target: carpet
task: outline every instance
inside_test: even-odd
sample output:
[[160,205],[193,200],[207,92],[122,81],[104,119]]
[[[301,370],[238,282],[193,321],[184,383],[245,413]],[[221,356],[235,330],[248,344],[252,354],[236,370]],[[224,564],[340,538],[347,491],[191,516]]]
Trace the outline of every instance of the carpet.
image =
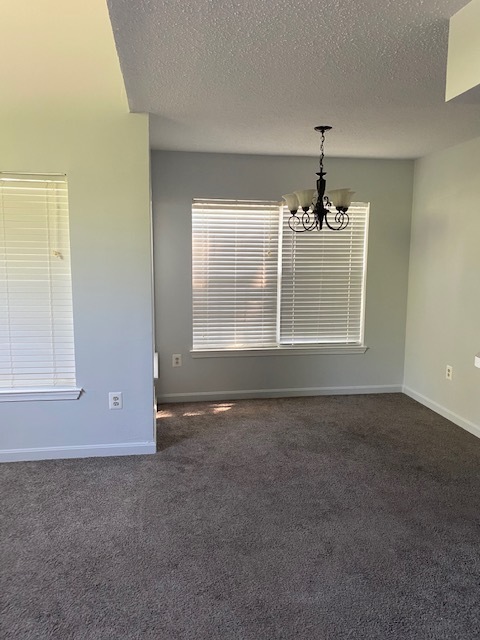
[[402,394],[251,400],[161,405],[158,423],[158,454],[150,456],[2,464],[0,638],[28,640],[269,640],[404,639],[466,640],[480,637],[480,440]]

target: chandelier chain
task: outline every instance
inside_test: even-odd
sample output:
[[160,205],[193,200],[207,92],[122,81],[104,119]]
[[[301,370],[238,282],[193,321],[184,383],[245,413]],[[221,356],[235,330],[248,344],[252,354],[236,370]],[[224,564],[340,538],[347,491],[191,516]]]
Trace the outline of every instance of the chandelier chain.
[[323,168],[324,152],[325,132],[322,128],[321,133],[320,154],[320,173],[323,174]]

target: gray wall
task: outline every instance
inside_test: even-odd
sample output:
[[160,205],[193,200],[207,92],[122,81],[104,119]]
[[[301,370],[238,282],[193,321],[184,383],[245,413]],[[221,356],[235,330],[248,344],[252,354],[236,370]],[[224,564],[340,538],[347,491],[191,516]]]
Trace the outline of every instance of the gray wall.
[[[152,307],[151,230],[149,174],[148,121],[147,116],[115,113],[81,115],[74,113],[19,113],[0,120],[1,170],[40,173],[66,173],[68,177],[74,318],[77,382],[85,391],[77,401],[0,402],[0,460],[154,452],[153,329]],[[108,410],[108,391],[123,391],[125,408],[119,412]]]
[[[480,369],[474,367],[474,355],[480,351],[480,183],[478,174],[480,163],[480,138],[417,160],[415,167],[415,176],[409,284],[405,376],[407,392],[464,427],[480,434]],[[444,375],[447,363],[454,367],[453,381],[447,381]]]
[[[365,341],[370,349],[364,354],[234,357],[193,359],[189,352],[192,342],[191,275],[191,205],[193,197],[247,199],[280,199],[281,194],[314,185],[318,160],[310,157],[282,157],[170,152],[152,152],[152,187],[153,191],[156,331],[156,342],[160,357],[160,378],[157,389],[159,400],[175,400],[217,397],[238,397],[260,390],[275,396],[275,389],[280,394],[318,393],[327,390],[343,391],[400,389],[403,382],[404,349],[413,168],[412,161],[337,159],[326,159],[328,187],[349,186],[356,191],[355,200],[371,202],[367,286],[366,325]],[[183,354],[183,367],[171,368],[171,356],[174,352]]]

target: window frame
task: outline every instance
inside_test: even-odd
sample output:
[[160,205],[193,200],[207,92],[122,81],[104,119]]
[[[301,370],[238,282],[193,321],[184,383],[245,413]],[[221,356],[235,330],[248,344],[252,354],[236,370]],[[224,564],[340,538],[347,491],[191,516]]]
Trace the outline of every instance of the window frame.
[[[39,321],[43,317],[50,318],[50,327],[51,343],[50,351],[45,351],[46,362],[51,361],[52,367],[45,372],[50,374],[50,380],[46,379],[46,384],[42,384],[41,380],[42,376],[36,377],[34,371],[43,361],[39,359],[40,355],[38,344],[34,338],[41,336],[48,324],[33,324],[33,329],[30,335],[34,340],[31,344],[36,346],[32,351],[26,350],[25,370],[23,374],[28,373],[32,376],[30,385],[22,385],[18,378],[19,374],[18,367],[22,360],[21,354],[19,360],[15,359],[11,361],[11,376],[13,381],[17,380],[20,384],[8,386],[8,366],[6,367],[7,385],[0,387],[0,402],[19,402],[43,400],[77,400],[83,391],[77,384],[76,377],[76,364],[73,327],[73,309],[71,300],[72,290],[72,281],[70,261],[70,247],[68,211],[68,187],[66,174],[58,174],[15,172],[1,171],[0,176],[5,183],[14,182],[25,183],[25,187],[19,184],[19,195],[7,200],[7,209],[3,209],[2,204],[1,218],[4,231],[8,230],[12,220],[17,220],[11,217],[15,207],[25,207],[26,217],[19,217],[19,227],[15,221],[5,237],[5,245],[2,251],[5,261],[5,294],[7,298],[6,316],[8,328],[11,322],[19,313],[19,309],[12,308],[9,303],[9,291],[16,291],[17,300],[23,288],[18,284],[23,282],[16,275],[12,280],[8,275],[9,251],[8,246],[13,247],[12,259],[21,265],[29,251],[25,252],[35,235],[40,233],[43,239],[37,250],[31,254],[34,260],[29,259],[25,263],[26,283],[38,281],[39,285],[44,288],[46,282],[50,292],[49,298],[50,302],[36,307],[35,312]],[[32,206],[31,195],[23,191],[28,191],[27,182],[36,183],[53,183],[52,193],[56,194],[52,201],[50,191],[52,185],[47,186],[38,192],[40,206]],[[64,222],[60,225],[55,213],[61,205],[61,199],[57,199],[56,185],[65,184],[66,200],[66,207],[63,211]],[[62,326],[64,317],[68,321],[70,315],[64,316],[63,307],[67,301],[71,313],[70,330],[71,341],[65,343],[63,338],[58,341],[59,336],[66,335]],[[60,298],[52,294],[67,275],[68,279],[67,298],[62,293]],[[60,378],[61,383],[57,386],[54,382],[60,368],[60,373],[66,373],[68,369],[63,369],[65,361],[73,364],[70,375],[65,376],[65,382]],[[65,268],[59,271],[51,268],[51,255],[65,259]],[[47,270],[48,274],[47,280],[29,275],[42,268]],[[56,355],[56,349],[72,349],[69,361],[64,359],[69,350],[61,352],[60,361]],[[19,331],[21,324],[13,324],[14,330]],[[19,234],[19,229],[25,228],[26,235]],[[29,215],[31,221],[26,227],[24,221],[29,221]],[[50,315],[44,316],[48,307]],[[25,344],[21,339],[16,345]],[[42,224],[38,226],[38,220],[43,220]],[[10,337],[6,343],[12,344]],[[16,301],[16,305],[25,303]],[[25,313],[29,313],[27,304]],[[36,185],[32,189],[39,189]],[[32,291],[37,292],[35,286]],[[8,365],[8,359],[4,364]],[[59,233],[65,234],[60,237]]]
[[[360,319],[360,343],[311,343],[283,344],[279,343],[280,327],[282,261],[282,238],[284,225],[282,223],[286,210],[284,203],[276,203],[279,208],[279,224],[278,241],[279,249],[277,259],[278,265],[277,296],[277,345],[229,348],[216,348],[212,347],[198,348],[191,347],[190,354],[192,358],[254,357],[286,355],[290,356],[309,355],[341,355],[364,354],[368,349],[365,339],[366,290],[370,203],[356,202],[351,205],[366,207],[365,220],[363,264],[363,277],[361,294],[362,298],[362,305]],[[217,199],[200,199],[204,202],[215,202]],[[193,336],[193,308],[192,310],[192,338]],[[263,201],[267,204],[273,204],[272,201]],[[331,232],[328,230],[324,230],[319,233]],[[249,202],[240,200],[236,202]]]

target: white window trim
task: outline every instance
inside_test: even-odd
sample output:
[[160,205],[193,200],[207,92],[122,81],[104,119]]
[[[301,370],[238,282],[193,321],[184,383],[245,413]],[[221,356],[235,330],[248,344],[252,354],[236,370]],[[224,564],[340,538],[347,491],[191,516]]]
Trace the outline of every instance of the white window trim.
[[209,349],[190,349],[191,358],[243,357],[258,356],[288,356],[311,355],[363,354],[368,350],[368,346],[364,345],[339,345],[297,346],[280,345],[277,347],[261,347],[254,349],[250,348],[246,349],[223,349],[219,350]]
[[46,400],[77,400],[80,396],[82,392],[82,388],[74,387],[75,388],[70,387],[66,388],[52,388],[36,389],[32,388],[26,389],[4,389],[0,390],[0,403],[5,402],[45,401]]

